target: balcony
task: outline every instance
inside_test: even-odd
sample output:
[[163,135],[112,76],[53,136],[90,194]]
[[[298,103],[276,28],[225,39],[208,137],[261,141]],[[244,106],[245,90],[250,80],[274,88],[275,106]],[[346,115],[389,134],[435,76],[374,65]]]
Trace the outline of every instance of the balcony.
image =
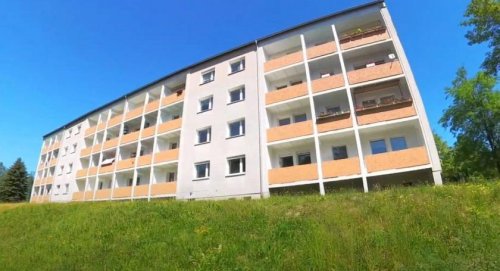
[[112,118],[108,121],[108,128],[115,126],[121,123],[122,119],[122,115],[120,115],[122,114],[118,115]]
[[140,197],[147,196],[149,191],[149,184],[145,185],[140,185],[135,187],[134,192],[134,196],[136,197]]
[[139,137],[140,131],[136,131],[125,135],[123,135],[122,139],[121,144],[126,144],[132,142],[137,141]]
[[134,109],[130,111],[125,114],[125,120],[128,120],[136,118],[142,115],[143,109],[143,107],[141,106],[139,107]]
[[105,150],[116,147],[118,144],[119,138],[114,138],[109,140],[108,140],[104,142],[103,146],[103,150]]
[[173,161],[178,160],[179,153],[179,149],[171,149],[173,150],[168,150],[160,152],[155,154],[154,161],[156,163],[161,163]]
[[318,116],[316,123],[318,130],[319,133],[349,128],[353,126],[352,124],[352,120],[350,112],[343,112],[345,113],[337,114]]
[[91,176],[95,176],[97,173],[98,168],[96,167],[92,167],[88,168],[88,175]]
[[87,128],[85,132],[85,137],[87,137],[95,133],[97,129],[97,126],[94,126]]
[[178,118],[178,119],[168,121],[160,124],[158,128],[158,134],[162,134],[171,131],[176,130],[181,128],[182,118]]
[[318,180],[317,164],[308,164],[306,165],[302,165],[280,168],[275,168],[268,171],[269,184],[273,185],[274,184],[282,184],[295,182],[302,181],[309,181]]
[[163,98],[161,102],[161,106],[166,106],[182,101],[184,98],[184,92],[185,91],[181,90],[175,93],[171,94],[170,95]]
[[283,56],[272,59],[264,63],[264,71],[267,72],[274,70],[294,64],[299,63],[303,61],[303,58],[302,51],[295,51],[297,52],[290,53]]
[[170,194],[175,194],[176,192],[176,182],[165,182],[167,183],[162,183],[152,184],[151,191],[151,196],[165,195]]
[[152,161],[152,155],[150,154],[148,155],[140,156],[137,163],[138,167],[150,165]]
[[398,169],[419,166],[429,164],[429,161],[426,149],[424,146],[389,152],[365,156],[365,161],[368,173],[374,172],[393,169]]
[[80,157],[85,157],[90,155],[92,151],[92,146],[81,150],[80,155]]
[[113,194],[113,198],[124,198],[131,197],[132,189],[132,187],[130,186],[128,187],[123,187],[115,188]]
[[307,55],[308,59],[312,59],[326,55],[331,54],[337,51],[336,45],[335,42],[331,41],[325,43],[316,45],[307,49]]
[[356,31],[352,33],[348,34],[342,36],[340,40],[340,47],[345,50],[376,42],[385,40],[389,39],[389,35],[385,27],[381,26],[376,26],[367,29],[363,31]]
[[307,87],[306,83],[302,83],[297,85],[296,85],[277,90],[271,91],[267,93],[266,94],[266,105],[267,105],[283,101],[288,100],[299,97],[304,96],[308,94]]
[[403,73],[399,60],[394,60],[394,61],[366,68],[350,71],[347,73],[348,79],[350,84],[355,84],[374,80],[388,77],[398,75]]
[[107,165],[109,166],[104,166],[100,168],[99,173],[100,174],[104,174],[112,172],[114,168],[114,165]]
[[52,184],[53,184],[54,180],[54,177],[50,176],[52,177],[49,177],[45,178],[45,185]]
[[98,124],[96,130],[97,131],[101,131],[105,129],[106,127],[106,122],[102,122]]
[[117,166],[117,170],[123,170],[131,168],[133,168],[135,164],[135,158],[128,158],[130,159],[126,159],[118,161]]
[[318,79],[312,81],[312,89],[314,93],[322,92],[331,89],[339,88],[344,86],[344,82],[343,75],[341,74],[336,74],[338,75],[333,75],[326,77]]
[[53,167],[56,166],[57,162],[57,159],[51,159],[49,163],[49,167]]
[[101,190],[97,190],[95,193],[95,199],[109,199],[111,196],[112,189],[103,189]]
[[312,122],[313,121],[310,120],[277,127],[269,128],[267,131],[267,141],[270,142],[278,141],[293,138],[305,136],[312,135],[313,131]]
[[92,149],[92,153],[96,153],[101,151],[102,144],[97,144],[93,146]]
[[157,100],[150,102],[146,105],[145,109],[145,113],[148,113],[154,111],[158,109],[160,105],[160,100]]
[[60,141],[56,141],[58,142],[53,143],[51,150],[55,150],[59,148],[60,146]]
[[417,115],[415,110],[411,99],[395,99],[392,103],[386,104],[378,104],[377,106],[365,108],[360,108],[356,110],[357,121],[359,125],[363,125],[380,122],[404,118],[413,116]]
[[76,176],[77,180],[79,178],[85,178],[87,174],[88,170],[87,168],[83,168],[85,169],[81,169],[76,172]]
[[361,173],[359,159],[358,157],[349,158],[345,159],[337,160],[326,161],[322,163],[323,178],[332,178],[345,176],[358,175]]
[[141,138],[153,137],[152,136],[154,135],[155,131],[155,126],[154,126],[146,128],[142,131]]
[[85,197],[83,196],[85,196],[85,192],[83,191],[79,191],[81,192],[74,192],[72,196],[72,201],[83,201]]

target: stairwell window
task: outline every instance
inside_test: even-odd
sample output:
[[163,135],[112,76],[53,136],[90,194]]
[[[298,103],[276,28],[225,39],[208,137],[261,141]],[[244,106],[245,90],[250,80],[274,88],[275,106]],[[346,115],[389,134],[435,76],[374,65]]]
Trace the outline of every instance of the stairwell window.
[[199,113],[201,113],[207,111],[212,110],[213,106],[213,97],[211,96],[209,97],[207,97],[200,100],[199,105]]
[[394,138],[390,138],[390,142],[392,151],[397,151],[407,149],[407,145],[406,141],[404,137],[392,137]]
[[233,137],[242,136],[245,134],[245,121],[246,120],[242,119],[240,120],[239,120],[229,123],[229,138]]
[[383,153],[387,152],[387,149],[386,144],[384,139],[379,139],[381,140],[376,140],[370,141],[371,151],[372,149],[372,154],[376,154]]
[[230,63],[230,74],[240,72],[238,71],[243,71],[245,68],[245,59],[243,58],[234,61]]
[[228,158],[228,173],[229,175],[244,174],[246,171],[246,163],[245,156],[238,156],[240,157],[236,157]]
[[202,73],[201,84],[205,84],[214,81],[215,77],[215,70],[213,69]]
[[200,179],[204,179],[209,177],[210,175],[210,162],[206,161],[207,162],[202,162],[195,164],[195,180]]
[[197,142],[198,144],[209,143],[211,140],[211,128],[209,127],[206,128],[198,130],[198,138]]
[[229,92],[229,103],[234,103],[236,102],[245,100],[245,87],[243,86]]

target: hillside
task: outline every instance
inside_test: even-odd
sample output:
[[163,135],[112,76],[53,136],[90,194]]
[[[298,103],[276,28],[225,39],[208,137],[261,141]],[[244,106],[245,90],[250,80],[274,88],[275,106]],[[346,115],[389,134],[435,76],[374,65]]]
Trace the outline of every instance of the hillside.
[[279,196],[264,200],[239,200],[184,202],[174,201],[136,202],[111,202],[93,203],[0,205],[0,265],[2,270],[140,270],[145,269],[162,270],[185,269],[220,270],[378,270],[382,269],[441,270],[498,270],[500,263],[500,182],[484,184],[449,185],[442,187],[426,187],[404,188],[372,193],[346,192],[325,196]]

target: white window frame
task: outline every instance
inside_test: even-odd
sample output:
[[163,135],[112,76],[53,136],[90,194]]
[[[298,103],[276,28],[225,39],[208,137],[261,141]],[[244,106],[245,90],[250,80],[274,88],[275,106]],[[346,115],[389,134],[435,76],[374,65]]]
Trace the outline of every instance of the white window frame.
[[[230,61],[229,64],[229,71],[228,73],[229,75],[240,72],[245,70],[246,66],[245,59],[245,57],[244,57],[234,60]],[[232,65],[237,63],[241,64],[237,66],[239,66],[239,69],[235,71],[232,70]]]
[[[246,123],[244,118],[243,118],[228,122],[227,129],[227,138],[233,138],[237,137],[244,136],[246,132]],[[239,134],[235,135],[231,135],[231,125],[236,123],[239,123]]]
[[[214,68],[207,70],[201,73],[200,84],[206,84],[214,81],[215,79],[215,68]],[[212,74],[209,79],[210,80],[206,80],[204,79],[206,74]]]
[[[230,89],[228,92],[228,99],[227,104],[231,104],[239,102],[244,101],[246,97],[245,88],[245,86],[243,85],[236,88]],[[233,92],[236,92],[239,91],[239,99],[235,101],[232,101],[231,98],[232,98],[231,95]]]
[[[202,162],[198,162],[194,164],[194,179],[195,181],[200,180],[208,179],[210,176],[210,161],[204,161]],[[200,165],[207,165],[205,168],[205,175],[202,177],[198,177],[198,173],[197,166],[199,166]]]
[[73,163],[69,163],[68,166],[67,170],[67,174],[70,174],[72,172],[73,168]]
[[[238,155],[240,156],[236,156],[227,158],[227,176],[231,176],[242,175],[246,174],[246,159],[245,155]],[[239,160],[239,172],[235,173],[231,173],[230,170],[231,170],[230,165],[230,161],[232,161],[233,160]]]
[[[198,105],[198,113],[202,113],[204,112],[211,111],[213,108],[213,97],[212,95],[200,99]],[[209,104],[209,108],[204,110],[202,108],[202,102],[203,102],[207,101],[208,99]]]
[[[196,140],[196,144],[198,145],[201,144],[205,144],[210,143],[212,138],[211,135],[211,126],[209,126],[197,130]],[[207,141],[203,142],[200,142],[200,138],[199,133],[200,132],[204,130],[207,130]]]

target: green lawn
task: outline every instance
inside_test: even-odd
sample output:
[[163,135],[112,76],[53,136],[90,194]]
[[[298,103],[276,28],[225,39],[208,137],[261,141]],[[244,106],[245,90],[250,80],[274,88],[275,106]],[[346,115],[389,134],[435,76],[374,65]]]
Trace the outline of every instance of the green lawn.
[[177,270],[191,269],[212,270],[486,270],[500,270],[500,181],[484,184],[449,185],[442,187],[403,188],[371,193],[348,192],[321,196],[278,196],[263,200],[240,200],[183,202],[177,201],[87,203],[24,205],[14,208],[0,206],[0,270]]

